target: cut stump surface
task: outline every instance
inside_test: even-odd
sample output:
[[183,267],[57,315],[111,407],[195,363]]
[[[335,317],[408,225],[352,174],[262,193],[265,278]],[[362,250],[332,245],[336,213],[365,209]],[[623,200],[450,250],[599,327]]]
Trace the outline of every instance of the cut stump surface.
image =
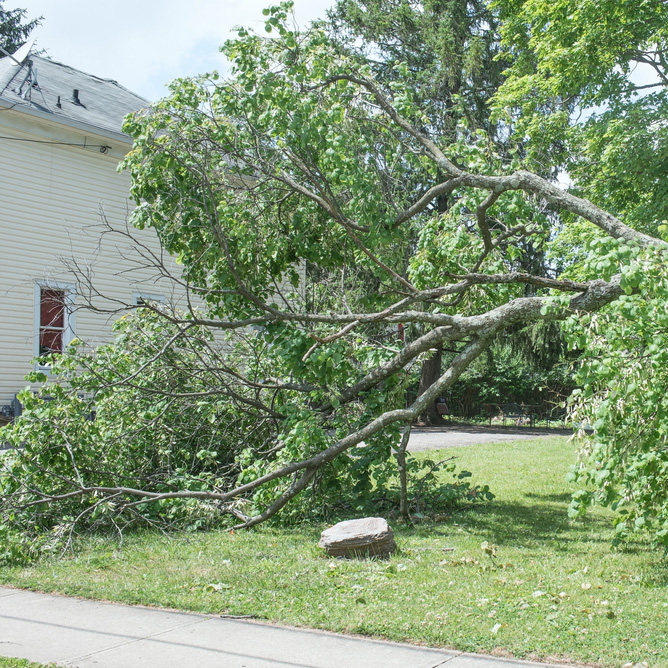
[[387,557],[395,551],[396,547],[393,532],[385,519],[376,517],[343,521],[322,532],[319,544],[330,556],[339,557],[347,557],[370,556]]

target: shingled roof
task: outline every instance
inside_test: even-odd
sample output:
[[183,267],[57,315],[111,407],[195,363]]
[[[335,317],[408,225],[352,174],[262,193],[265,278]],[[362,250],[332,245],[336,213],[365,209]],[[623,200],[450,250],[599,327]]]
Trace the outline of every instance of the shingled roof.
[[30,52],[30,44],[26,44],[11,57],[0,58],[0,102],[2,106],[20,109],[70,125],[89,127],[91,131],[100,130],[105,134],[124,136],[121,130],[123,119],[129,113],[147,107],[150,103],[140,96],[133,93],[113,80],[100,78]]

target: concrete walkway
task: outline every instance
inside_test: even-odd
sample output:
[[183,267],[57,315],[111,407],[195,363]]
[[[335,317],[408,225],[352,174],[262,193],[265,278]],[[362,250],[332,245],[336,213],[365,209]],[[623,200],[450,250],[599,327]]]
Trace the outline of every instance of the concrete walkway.
[[17,657],[44,663],[54,662],[74,668],[182,668],[192,666],[199,668],[517,668],[545,665],[338,635],[324,632],[282,627],[251,621],[54,596],[0,587],[0,656]]
[[573,430],[550,428],[552,429],[507,426],[469,425],[454,424],[441,427],[413,427],[408,444],[408,450],[414,452],[428,450],[446,449],[456,447],[475,445],[483,443],[498,443],[511,441],[526,440],[554,436],[572,436]]

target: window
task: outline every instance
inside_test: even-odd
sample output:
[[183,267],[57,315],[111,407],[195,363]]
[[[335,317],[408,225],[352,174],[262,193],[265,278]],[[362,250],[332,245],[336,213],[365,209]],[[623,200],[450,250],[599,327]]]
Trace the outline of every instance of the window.
[[163,295],[134,292],[133,295],[133,304],[137,306],[141,306],[149,304],[152,302],[156,302],[160,304],[164,304],[165,300]]
[[65,290],[40,287],[40,315],[39,338],[39,356],[51,353],[62,353],[64,349],[64,338],[66,327],[66,294]]
[[41,356],[62,353],[72,339],[73,315],[72,311],[74,291],[72,286],[57,284],[36,284],[35,289],[35,322],[36,328],[35,356]]

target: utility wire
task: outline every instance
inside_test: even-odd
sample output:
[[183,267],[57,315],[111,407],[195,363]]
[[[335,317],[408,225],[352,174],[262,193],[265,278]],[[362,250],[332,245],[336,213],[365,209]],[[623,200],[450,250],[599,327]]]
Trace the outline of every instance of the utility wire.
[[24,142],[32,143],[45,144],[59,145],[80,147],[93,148],[99,148],[106,147],[106,145],[97,144],[77,143],[62,142],[58,141],[44,140],[37,140],[21,138],[6,136],[0,136],[0,140],[4,140]]

